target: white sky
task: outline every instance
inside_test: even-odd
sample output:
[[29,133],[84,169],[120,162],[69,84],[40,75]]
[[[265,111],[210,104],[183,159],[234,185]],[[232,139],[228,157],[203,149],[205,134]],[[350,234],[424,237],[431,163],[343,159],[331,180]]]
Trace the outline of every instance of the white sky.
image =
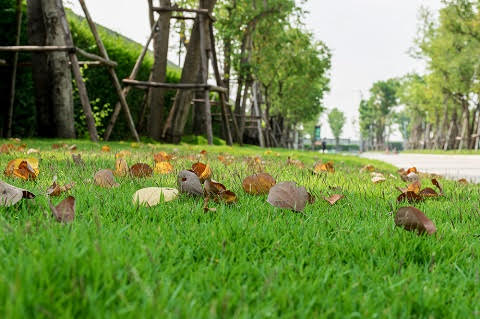
[[[313,31],[317,39],[324,41],[332,51],[331,91],[325,99],[325,105],[329,108],[337,107],[346,113],[348,118],[343,137],[358,139],[358,126],[351,123],[358,118],[358,107],[361,95],[368,96],[368,90],[375,81],[403,75],[409,72],[423,70],[423,64],[409,57],[407,51],[412,45],[417,27],[417,17],[419,6],[426,6],[436,11],[441,7],[440,0],[309,0],[305,7],[309,12],[306,22],[307,28]],[[140,43],[144,43],[150,34],[146,0],[85,0],[90,13],[95,21]],[[326,116],[322,116],[322,135],[332,137],[326,121]],[[67,0],[66,4],[76,12],[81,13],[77,0]],[[173,52],[170,60],[177,61]]]

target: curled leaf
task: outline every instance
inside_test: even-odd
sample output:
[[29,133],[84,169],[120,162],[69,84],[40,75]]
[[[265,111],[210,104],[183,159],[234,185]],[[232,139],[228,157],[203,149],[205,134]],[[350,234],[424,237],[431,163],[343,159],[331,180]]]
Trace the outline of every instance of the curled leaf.
[[128,175],[129,171],[128,165],[126,161],[123,157],[120,157],[116,159],[115,166],[115,170],[114,174],[117,176],[124,177]]
[[59,185],[56,180],[58,178],[55,176],[52,184],[47,190],[47,195],[50,196],[58,196],[62,193],[68,191],[74,187],[75,185],[75,183],[74,182],[67,184],[66,184],[63,186]]
[[131,152],[127,150],[123,150],[121,151],[116,153],[115,155],[116,159],[129,157],[131,156]]
[[50,202],[49,202],[52,213],[58,222],[62,222],[66,223],[71,222],[74,220],[75,216],[75,199],[73,196],[69,196],[58,204],[59,205],[53,206],[53,205],[50,200]]
[[266,173],[259,173],[247,177],[242,181],[242,186],[245,192],[249,194],[258,195],[263,194],[267,194],[272,186],[276,184],[275,179],[270,175]]
[[396,225],[410,231],[416,231],[420,234],[426,233],[430,235],[436,232],[436,228],[433,222],[422,212],[414,207],[401,207],[397,212],[394,219]]
[[225,203],[230,204],[235,203],[237,200],[236,194],[229,190],[226,190],[220,194],[220,197]]
[[419,195],[423,197],[429,197],[427,198],[437,197],[439,196],[437,192],[431,188],[427,187],[419,192]]
[[158,152],[160,153],[154,154],[154,161],[157,162],[166,162],[170,161],[173,157],[173,155],[170,155],[163,151]]
[[324,199],[328,202],[333,206],[337,201],[338,201],[344,197],[344,195],[339,194],[335,194],[329,197],[330,198],[324,197]]
[[295,166],[299,168],[303,168],[305,167],[304,163],[299,160],[290,158],[289,156],[287,159],[287,165],[290,165]]
[[317,162],[314,167],[314,172],[317,173],[325,172],[334,173],[335,171],[332,160],[326,163],[318,162]]
[[151,177],[153,174],[153,170],[148,164],[142,163],[136,163],[138,164],[134,164],[130,169],[130,174],[134,177],[142,178],[145,177]]
[[418,194],[415,194],[417,193],[410,191],[408,191],[401,194],[397,197],[397,200],[398,202],[407,201],[411,203],[418,202],[422,201],[424,198]]
[[431,180],[433,185],[434,185],[439,189],[440,195],[443,195],[443,189],[442,187],[436,178],[434,178]]
[[81,154],[72,154],[72,159],[75,165],[80,166],[85,166],[85,162],[83,160],[81,156]]
[[166,161],[160,161],[162,162],[157,162],[155,163],[154,172],[160,174],[168,174],[173,171],[173,165]]
[[197,175],[202,183],[209,178],[211,178],[212,172],[208,164],[204,164],[199,162],[192,164],[192,168],[193,172]]
[[31,199],[35,198],[34,194],[24,189],[19,188],[4,182],[0,180],[0,206],[11,206],[19,202],[22,198]]
[[108,169],[102,169],[95,174],[94,177],[95,184],[102,187],[109,188],[114,187],[118,187],[119,185],[115,180],[114,176],[112,171]]
[[361,168],[360,172],[373,172],[375,169],[373,165],[369,164]]
[[462,178],[457,181],[459,184],[465,185],[467,185],[470,183],[464,178]]
[[101,151],[104,152],[110,152],[111,149],[110,148],[108,145],[105,145],[101,147]]
[[199,196],[203,195],[203,188],[201,183],[197,175],[193,172],[187,170],[183,170],[181,171],[180,171],[177,177],[177,182],[179,190],[183,193],[187,193],[191,195]]
[[133,203],[142,205],[152,207],[157,205],[163,201],[166,202],[174,200],[178,195],[178,190],[173,188],[155,187],[144,188],[139,190],[134,193],[133,198]]
[[5,175],[10,177],[14,176],[27,180],[36,179],[39,173],[39,168],[38,170],[39,164],[38,159],[34,158],[19,158],[10,161],[7,166],[4,172]]
[[218,195],[226,191],[227,190],[225,186],[222,184],[214,181],[210,179],[207,179],[205,182],[204,186],[205,188],[205,192],[209,195]]
[[407,186],[407,192],[409,191],[413,192],[417,194],[419,194],[421,189],[421,185],[420,181],[416,181]]
[[306,204],[309,199],[308,193],[304,187],[297,186],[295,182],[282,182],[275,185],[270,189],[267,200],[272,206],[281,208],[285,208],[300,212],[304,210]]

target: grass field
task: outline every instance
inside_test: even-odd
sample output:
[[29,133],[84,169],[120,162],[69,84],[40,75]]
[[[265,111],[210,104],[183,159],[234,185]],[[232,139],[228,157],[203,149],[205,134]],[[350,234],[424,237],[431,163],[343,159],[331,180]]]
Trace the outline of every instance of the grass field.
[[[2,180],[34,192],[38,196],[33,200],[24,200],[10,208],[0,207],[0,318],[260,318],[472,318],[480,315],[480,187],[442,180],[446,196],[415,205],[434,221],[438,230],[434,236],[420,236],[394,226],[393,213],[402,205],[396,202],[397,192],[393,187],[406,185],[398,178],[388,177],[384,184],[371,184],[369,173],[360,173],[359,168],[370,162],[380,171],[398,176],[393,166],[354,157],[274,150],[269,155],[259,148],[197,147],[142,144],[135,148],[128,143],[109,143],[111,153],[100,152],[101,145],[82,141],[64,141],[76,144],[86,163],[85,169],[73,165],[69,150],[52,150],[52,140],[24,140],[28,147],[40,149],[40,170],[37,181],[24,181],[3,176]],[[177,152],[178,156],[198,154],[204,148],[208,152],[205,161],[212,165],[213,177],[238,194],[238,202],[233,205],[211,203],[217,212],[203,213],[203,200],[180,196],[177,200],[151,208],[137,207],[132,203],[132,195],[138,189],[150,186],[176,187],[176,172],[191,166],[192,162],[184,157],[173,162],[174,173],[144,179],[116,178],[121,186],[113,189],[100,188],[93,183],[93,174],[101,168],[114,168],[115,152],[128,149],[134,154],[126,161],[153,163],[153,154],[159,151]],[[307,206],[303,214],[275,208],[266,202],[266,196],[246,195],[241,186],[242,179],[250,174],[243,157],[256,155],[266,161],[265,169],[279,181],[294,181],[304,186],[317,197],[316,203]],[[70,224],[60,224],[51,216],[45,191],[56,174],[61,184],[74,181],[78,184],[69,193],[76,197],[76,220]],[[302,160],[308,168],[317,160],[334,160],[336,170],[335,174],[313,175],[307,170],[285,165],[287,156]],[[321,197],[340,192],[346,196],[332,207]],[[0,154],[0,167],[2,171],[10,159],[26,156],[22,153]],[[228,167],[217,160],[217,154],[235,155],[235,161]],[[57,204],[65,195],[52,200]],[[426,178],[423,185],[431,186]]]

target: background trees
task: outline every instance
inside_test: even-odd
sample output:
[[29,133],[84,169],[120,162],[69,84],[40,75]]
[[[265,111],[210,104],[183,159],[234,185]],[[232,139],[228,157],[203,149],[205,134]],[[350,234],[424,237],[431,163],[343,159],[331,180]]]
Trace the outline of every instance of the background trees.
[[328,117],[328,122],[333,135],[334,135],[336,144],[336,149],[338,150],[339,145],[339,141],[345,122],[346,119],[344,113],[342,112],[337,108],[334,108],[329,112]]

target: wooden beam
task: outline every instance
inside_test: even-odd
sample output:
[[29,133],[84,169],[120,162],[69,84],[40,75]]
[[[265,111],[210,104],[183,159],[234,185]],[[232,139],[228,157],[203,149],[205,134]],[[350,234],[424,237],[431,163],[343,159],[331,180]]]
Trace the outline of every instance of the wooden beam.
[[85,57],[99,62],[110,67],[117,67],[117,63],[113,61],[102,58],[102,57],[92,53],[90,53],[82,49],[78,48],[76,48],[78,54],[79,54]]
[[73,46],[0,46],[0,52],[39,52],[58,51],[75,52],[76,48]]
[[140,81],[128,79],[124,79],[123,82],[124,84],[139,87],[154,87],[158,88],[177,89],[204,89],[209,86],[208,84],[194,83],[162,83],[156,82]]
[[187,8],[169,7],[152,7],[152,11],[159,12],[184,12],[195,13],[200,14],[205,16],[206,15],[211,21],[215,21],[215,19],[207,9],[191,9]]

